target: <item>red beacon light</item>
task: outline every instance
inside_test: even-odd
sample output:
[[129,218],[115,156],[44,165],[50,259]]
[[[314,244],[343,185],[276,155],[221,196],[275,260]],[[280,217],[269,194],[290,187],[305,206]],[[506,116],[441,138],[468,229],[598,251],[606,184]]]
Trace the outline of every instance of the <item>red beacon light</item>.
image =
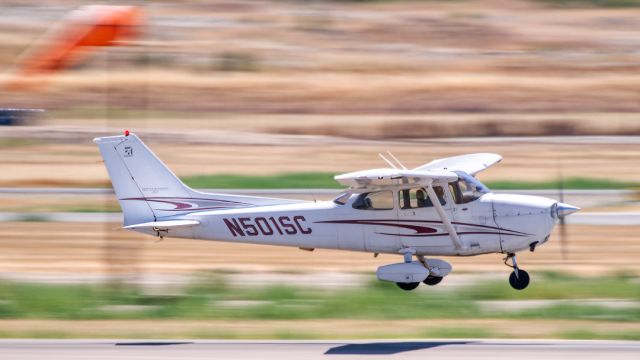
[[129,130],[125,130],[124,133],[124,135],[128,137],[130,134]]

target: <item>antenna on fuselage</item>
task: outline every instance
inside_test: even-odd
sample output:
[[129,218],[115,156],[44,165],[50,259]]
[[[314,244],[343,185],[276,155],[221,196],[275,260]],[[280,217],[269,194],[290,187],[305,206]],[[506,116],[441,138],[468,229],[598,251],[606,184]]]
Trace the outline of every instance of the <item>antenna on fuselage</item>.
[[379,157],[383,160],[394,169],[398,169],[398,167],[384,156],[382,153],[378,153]]
[[386,158],[382,153],[377,154],[383,159],[383,160],[393,168],[396,169],[402,169],[407,170],[407,168],[391,153],[388,149],[386,152],[395,162],[395,163]]
[[392,153],[388,150],[387,149],[387,153],[402,169],[407,170],[407,169]]

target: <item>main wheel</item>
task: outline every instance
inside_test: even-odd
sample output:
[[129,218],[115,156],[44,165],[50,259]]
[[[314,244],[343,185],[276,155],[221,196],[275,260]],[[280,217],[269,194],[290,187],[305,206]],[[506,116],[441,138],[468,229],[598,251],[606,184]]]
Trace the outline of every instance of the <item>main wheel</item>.
[[429,276],[422,282],[427,285],[432,286],[439,284],[443,279],[443,277],[435,277]]
[[400,288],[406,291],[410,291],[415,289],[416,288],[417,288],[420,283],[419,282],[403,283],[397,282],[399,283],[396,283]]
[[518,269],[518,273],[517,276],[515,271],[511,273],[509,278],[509,282],[512,287],[513,288],[517,290],[522,290],[526,288],[529,284],[530,280],[529,274],[525,271],[520,269]]

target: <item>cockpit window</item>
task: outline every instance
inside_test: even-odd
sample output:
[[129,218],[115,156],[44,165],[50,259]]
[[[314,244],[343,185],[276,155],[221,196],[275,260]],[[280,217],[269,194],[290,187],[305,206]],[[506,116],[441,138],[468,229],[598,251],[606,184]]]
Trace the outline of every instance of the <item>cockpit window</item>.
[[342,193],[332,201],[335,203],[341,205],[345,205],[348,200],[351,196],[353,194],[346,192],[344,193]]
[[[404,189],[399,192],[399,201],[401,209],[411,209],[427,207],[432,207],[433,203],[428,195],[426,188],[417,188],[415,189]],[[434,186],[434,191],[441,205],[445,205],[446,201],[443,187],[438,186]]]
[[353,204],[353,208],[361,210],[391,210],[394,208],[393,193],[390,191],[379,191],[377,192],[365,193],[358,196],[358,197]]
[[449,188],[456,204],[463,204],[471,202],[481,197],[482,195],[491,192],[488,188],[475,178],[467,173],[457,171],[456,173],[460,179],[455,182],[449,183]]

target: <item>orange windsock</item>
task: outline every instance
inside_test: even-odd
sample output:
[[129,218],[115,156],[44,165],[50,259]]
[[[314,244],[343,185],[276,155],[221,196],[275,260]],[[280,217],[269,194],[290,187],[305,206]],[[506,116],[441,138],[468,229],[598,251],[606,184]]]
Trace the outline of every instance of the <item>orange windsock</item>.
[[44,42],[33,47],[18,65],[18,75],[17,82],[31,75],[50,73],[67,68],[78,62],[85,56],[90,53],[93,47],[111,46],[118,45],[118,41],[133,39],[138,35],[138,28],[143,24],[142,11],[136,6],[127,6],[91,5],[82,7],[69,13],[60,23],[50,29],[44,38]]

